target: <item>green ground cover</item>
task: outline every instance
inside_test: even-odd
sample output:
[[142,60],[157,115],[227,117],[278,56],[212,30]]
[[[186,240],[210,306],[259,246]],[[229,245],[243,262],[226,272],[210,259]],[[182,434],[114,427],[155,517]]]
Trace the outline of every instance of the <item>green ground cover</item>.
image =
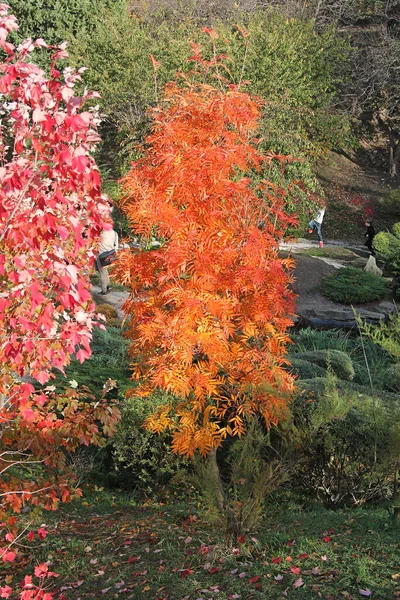
[[173,496],[165,502],[148,501],[137,505],[133,497],[93,489],[86,491],[82,502],[65,507],[47,523],[50,533],[58,534],[49,536],[36,559],[49,561],[52,569],[61,574],[56,584],[66,599],[73,600],[95,598],[111,599],[194,600],[214,598],[221,600],[273,599],[290,598],[299,600],[326,599],[353,599],[365,597],[386,600],[400,596],[400,527],[395,525],[384,508],[374,508],[331,511],[312,501],[284,492],[274,496],[267,504],[262,522],[251,537],[238,540],[236,548],[227,549],[223,543],[223,533],[210,526],[204,517],[201,504],[196,496],[184,500]]

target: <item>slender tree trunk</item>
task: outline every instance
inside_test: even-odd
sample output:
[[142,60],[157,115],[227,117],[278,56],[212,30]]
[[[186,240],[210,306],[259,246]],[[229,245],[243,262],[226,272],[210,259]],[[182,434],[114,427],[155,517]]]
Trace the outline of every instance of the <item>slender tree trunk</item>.
[[399,477],[400,461],[396,461],[394,476],[393,499],[393,503],[394,517],[397,521],[400,521],[400,500]]
[[218,464],[217,459],[217,449],[212,449],[208,456],[209,465],[211,478],[213,482],[216,502],[218,509],[221,513],[221,515],[224,514],[225,508],[225,501],[223,487]]
[[392,177],[398,176],[398,170],[400,159],[400,145],[399,134],[395,130],[391,129],[389,131],[389,172]]

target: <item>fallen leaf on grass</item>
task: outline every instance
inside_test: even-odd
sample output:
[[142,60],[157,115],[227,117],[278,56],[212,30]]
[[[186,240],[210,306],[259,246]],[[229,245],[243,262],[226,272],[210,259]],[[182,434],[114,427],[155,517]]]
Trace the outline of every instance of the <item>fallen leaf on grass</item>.
[[123,580],[119,582],[114,585],[114,587],[118,590],[122,588],[125,584],[125,583]]
[[251,584],[256,583],[261,579],[261,576],[257,575],[258,576],[255,576],[249,579],[249,583]]
[[273,557],[271,562],[274,564],[278,564],[282,562],[282,558],[280,556],[278,557]]
[[109,588],[106,588],[102,590],[101,591],[102,594],[106,594],[110,589],[111,591],[111,587],[107,587]]
[[310,556],[306,553],[302,554],[297,556],[299,557],[296,557],[300,560],[302,560],[307,558]]
[[360,589],[358,593],[364,597],[368,597],[371,596],[373,592],[369,589]]
[[90,564],[94,564],[93,565],[97,564],[98,560],[99,559],[95,558],[90,560]]
[[128,561],[132,564],[140,560],[141,557],[139,556],[129,556]]
[[222,567],[213,567],[208,570],[209,575],[210,574],[213,574],[218,572],[221,571]]
[[303,582],[302,578],[299,578],[294,582],[293,587],[296,589],[304,585],[304,580]]
[[246,572],[243,572],[239,573],[238,577],[240,578],[244,578],[248,575],[247,574]]
[[292,573],[297,575],[300,574],[301,570],[300,568],[296,567],[295,568],[294,566],[290,568],[290,570]]
[[275,579],[275,580],[280,582],[281,581],[283,580],[283,576],[280,574],[279,574],[273,578]]
[[392,579],[396,581],[400,579],[400,574],[398,573],[396,573],[392,575]]
[[182,579],[183,579],[189,575],[193,574],[195,572],[191,569],[184,569],[180,571],[181,580]]
[[190,537],[187,537],[184,541],[184,542],[186,545],[190,543],[191,543],[192,539],[192,537],[188,536]]

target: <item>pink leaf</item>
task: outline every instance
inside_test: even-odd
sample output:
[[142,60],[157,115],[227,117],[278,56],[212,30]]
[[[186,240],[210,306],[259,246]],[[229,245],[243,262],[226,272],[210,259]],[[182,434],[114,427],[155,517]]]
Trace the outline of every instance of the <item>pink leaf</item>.
[[304,585],[304,580],[303,582],[302,578],[299,578],[294,582],[293,587],[296,589]]
[[364,597],[368,597],[372,595],[373,592],[369,589],[360,589],[359,592],[360,595]]
[[35,108],[35,109],[32,114],[32,119],[34,123],[38,123],[46,121],[46,114],[39,108]]

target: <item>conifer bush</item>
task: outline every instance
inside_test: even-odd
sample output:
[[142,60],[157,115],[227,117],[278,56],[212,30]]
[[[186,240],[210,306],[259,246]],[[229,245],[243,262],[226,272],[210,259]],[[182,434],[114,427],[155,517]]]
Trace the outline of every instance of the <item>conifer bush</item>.
[[387,282],[383,279],[370,273],[351,267],[347,267],[339,270],[339,271],[322,279],[320,289],[322,294],[326,297],[335,302],[351,305],[352,304],[360,304],[383,299],[389,291]]
[[325,349],[327,350],[319,350],[296,353],[294,365],[299,360],[317,365],[326,371],[328,369],[332,371],[339,379],[350,381],[354,378],[354,368],[350,356],[344,352],[337,350]]

